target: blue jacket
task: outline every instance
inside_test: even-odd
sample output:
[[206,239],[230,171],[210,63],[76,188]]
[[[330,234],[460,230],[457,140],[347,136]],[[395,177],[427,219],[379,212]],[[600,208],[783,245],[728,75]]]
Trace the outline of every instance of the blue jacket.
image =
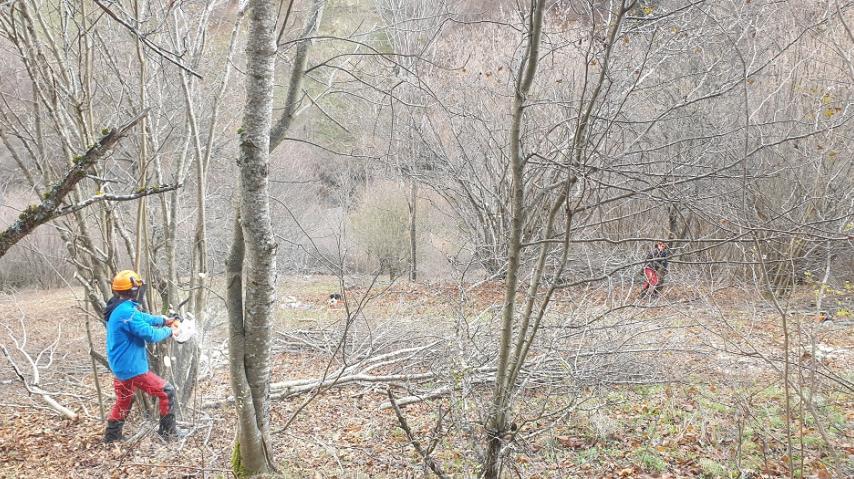
[[164,327],[163,317],[150,315],[140,311],[136,302],[115,297],[108,302],[105,317],[107,321],[106,346],[109,365],[117,379],[124,381],[149,371],[147,353],[145,346],[146,342],[158,343],[172,336],[171,328]]

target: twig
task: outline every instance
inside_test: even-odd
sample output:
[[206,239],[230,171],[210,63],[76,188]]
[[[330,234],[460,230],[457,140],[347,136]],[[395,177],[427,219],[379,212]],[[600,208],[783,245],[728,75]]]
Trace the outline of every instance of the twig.
[[51,220],[77,211],[96,203],[103,201],[110,201],[117,202],[130,201],[151,195],[158,194],[174,190],[180,188],[181,184],[167,184],[150,187],[128,194],[121,195],[109,194],[99,194],[89,198],[79,203],[66,206],[55,211],[52,215]]
[[196,77],[199,79],[204,79],[201,75],[169,56],[178,56],[173,53],[166,50],[147,40],[145,35],[142,34],[131,25],[117,16],[117,15],[99,0],[95,0],[95,3],[109,16],[126,28],[144,44],[152,50],[158,55],[174,65]]
[[89,353],[92,358],[93,359],[104,366],[105,367],[109,369],[109,364],[106,358],[102,355],[92,349],[90,349]]
[[20,379],[28,393],[33,394],[29,387],[27,383],[26,379],[20,371],[17,365],[14,361],[11,356],[8,352],[4,345],[0,344],[0,348],[12,367],[15,374]]
[[424,450],[418,440],[414,436],[394,397],[390,387],[386,393],[393,408],[398,421],[399,425],[419,455],[423,458],[424,464],[432,470],[436,476],[443,479],[447,477],[443,472],[440,466],[433,459],[430,453],[436,444],[431,445],[430,451]]

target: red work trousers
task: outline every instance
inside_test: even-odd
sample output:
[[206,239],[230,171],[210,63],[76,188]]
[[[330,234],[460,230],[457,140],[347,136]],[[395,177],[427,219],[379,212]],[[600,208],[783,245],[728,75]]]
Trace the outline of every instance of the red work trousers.
[[109,420],[118,421],[124,421],[131,409],[134,392],[137,388],[152,396],[158,398],[159,402],[159,411],[161,416],[168,414],[171,408],[169,393],[164,388],[169,384],[163,379],[152,372],[148,372],[123,381],[114,378],[114,388],[117,400],[109,415]]
[[659,285],[661,279],[659,274],[654,268],[650,267],[645,267],[643,273],[644,271],[645,280],[642,285],[642,290],[645,291],[651,287],[655,290]]

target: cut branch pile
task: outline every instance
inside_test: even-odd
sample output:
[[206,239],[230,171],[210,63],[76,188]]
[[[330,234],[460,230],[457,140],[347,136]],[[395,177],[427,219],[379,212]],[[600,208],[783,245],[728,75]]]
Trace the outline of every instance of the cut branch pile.
[[[274,382],[269,385],[271,398],[281,399],[316,393],[325,389],[354,385],[364,387],[366,391],[385,391],[389,386],[403,389],[408,394],[395,399],[400,407],[445,396],[467,396],[477,389],[494,381],[496,372],[495,355],[489,351],[476,348],[452,348],[459,340],[452,331],[441,332],[432,327],[429,332],[405,331],[390,326],[371,331],[352,330],[344,337],[333,329],[277,331],[276,349],[287,354],[308,355],[329,366],[316,377]],[[639,334],[636,325],[623,323],[615,319],[613,324],[601,325],[609,334],[574,331],[565,324],[555,330],[554,336],[544,336],[543,341],[533,345],[530,360],[521,368],[518,384],[519,391],[544,390],[566,394],[575,394],[581,385],[604,384],[645,384],[658,381],[662,373],[656,361],[648,361],[650,356],[658,356],[667,347],[661,344],[635,344],[632,340]],[[203,407],[215,407],[234,401],[230,398],[205,403]],[[488,341],[479,335],[468,340],[487,345]],[[386,400],[378,405],[379,409],[388,409],[394,406]],[[612,344],[615,337],[623,339],[620,347]]]

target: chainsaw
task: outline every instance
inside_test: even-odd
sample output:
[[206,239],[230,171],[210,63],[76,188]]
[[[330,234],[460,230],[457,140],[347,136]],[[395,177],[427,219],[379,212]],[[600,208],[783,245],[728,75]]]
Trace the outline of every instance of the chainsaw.
[[190,298],[188,297],[175,308],[170,307],[166,317],[178,323],[177,324],[177,332],[174,337],[175,341],[182,344],[191,339],[196,334],[196,324],[195,319],[192,313],[187,312],[180,314],[181,309],[186,305]]

